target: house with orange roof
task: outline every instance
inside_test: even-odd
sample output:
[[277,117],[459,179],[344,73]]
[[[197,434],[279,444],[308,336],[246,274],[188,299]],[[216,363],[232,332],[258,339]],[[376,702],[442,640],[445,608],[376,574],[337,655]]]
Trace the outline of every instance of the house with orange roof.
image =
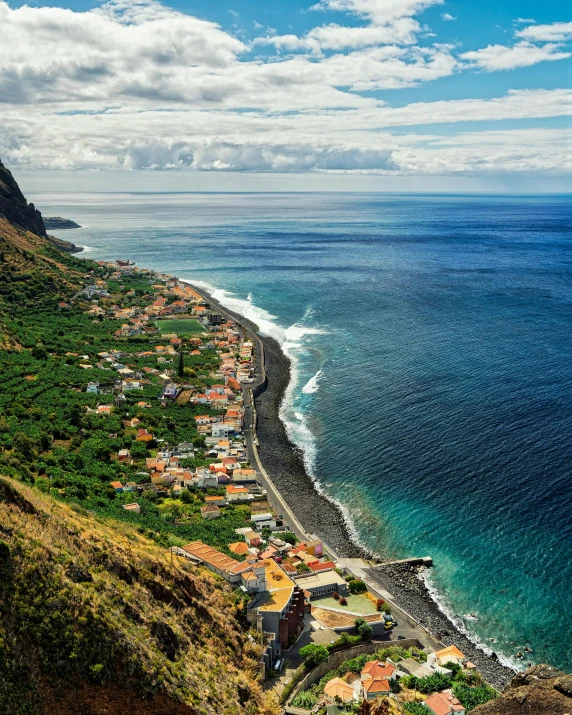
[[465,715],[466,710],[457,698],[449,691],[445,691],[441,692],[435,693],[424,701],[425,705],[433,715]]
[[124,488],[121,482],[117,481],[110,482],[110,486],[118,493],[122,492]]
[[462,666],[467,660],[466,656],[454,645],[451,645],[435,653],[435,657],[439,665],[444,666],[448,663],[455,663]]
[[355,701],[356,699],[354,688],[342,678],[336,677],[329,681],[324,688],[324,699],[329,704],[335,704],[340,701],[347,704]]
[[226,498],[228,503],[234,502],[243,501],[247,499],[249,494],[247,488],[243,487],[237,487],[232,484],[226,485]]

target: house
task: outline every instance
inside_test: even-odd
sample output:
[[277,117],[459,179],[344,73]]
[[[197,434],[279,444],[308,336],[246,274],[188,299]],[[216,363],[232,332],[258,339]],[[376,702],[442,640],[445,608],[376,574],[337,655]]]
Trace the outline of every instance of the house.
[[265,565],[257,563],[252,564],[247,561],[240,562],[199,541],[195,541],[181,548],[178,553],[194,561],[205,564],[210,570],[224,578],[229,583],[234,584],[246,592],[251,593],[262,593],[266,590]]
[[220,517],[220,508],[213,504],[207,504],[201,508],[201,515],[203,519],[215,519]]
[[224,496],[206,496],[205,499],[205,504],[210,505],[208,504],[219,506],[224,506],[226,502]]
[[435,653],[435,657],[439,665],[444,666],[448,663],[454,663],[462,666],[467,660],[466,656],[454,645],[445,648]]
[[242,501],[248,498],[248,489],[244,487],[237,487],[232,484],[226,485],[226,499],[228,503]]
[[139,504],[135,503],[129,503],[131,504],[127,504],[123,505],[123,508],[128,511],[131,512],[139,514],[140,512],[140,508]]
[[452,671],[445,667],[440,666],[436,661],[435,654],[433,653],[428,655],[427,663],[420,663],[412,658],[407,658],[399,661],[399,669],[408,674],[421,678],[427,677],[437,673],[450,677],[452,675]]
[[[265,528],[271,529],[276,527],[276,522],[273,518],[271,513],[261,513],[257,514],[253,514],[251,519],[254,523],[257,530],[261,530]],[[240,487],[237,489],[243,489],[247,492],[249,491],[244,487]]]
[[259,547],[262,542],[260,535],[258,533],[249,530],[244,533],[244,537],[247,544],[251,547]]
[[97,407],[97,414],[101,416],[111,416],[112,406],[101,405]]
[[86,392],[92,394],[98,394],[99,392],[99,383],[97,382],[89,382],[87,385]]
[[435,715],[465,715],[465,708],[455,696],[449,691],[445,691],[441,692],[435,693],[425,700],[424,703],[431,713]]
[[395,680],[397,671],[396,667],[391,662],[373,661],[369,661],[364,666],[361,672],[362,694],[365,699],[372,699],[379,696],[387,695],[391,692],[390,681]]
[[329,704],[335,704],[340,701],[344,703],[350,703],[355,700],[354,688],[341,678],[337,677],[327,683],[324,688],[324,699]]
[[131,454],[129,450],[127,449],[120,449],[118,453],[118,460],[121,461],[129,461],[131,458]]
[[141,442],[149,442],[153,440],[154,438],[152,434],[148,432],[145,428],[140,428],[137,432],[136,441]]
[[118,493],[122,492],[124,488],[120,481],[115,481],[110,483],[110,486]]

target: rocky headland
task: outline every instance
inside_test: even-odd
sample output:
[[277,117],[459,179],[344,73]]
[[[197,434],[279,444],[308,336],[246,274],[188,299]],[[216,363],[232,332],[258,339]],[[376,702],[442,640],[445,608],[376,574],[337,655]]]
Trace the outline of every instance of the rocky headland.
[[48,230],[64,230],[81,228],[81,225],[71,220],[60,217],[44,217],[43,219],[45,228]]

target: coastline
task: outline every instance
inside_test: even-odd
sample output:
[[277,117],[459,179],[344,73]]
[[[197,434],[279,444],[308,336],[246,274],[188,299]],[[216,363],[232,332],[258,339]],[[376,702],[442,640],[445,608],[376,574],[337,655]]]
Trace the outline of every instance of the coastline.
[[[211,303],[243,325],[263,343],[267,384],[255,399],[257,416],[256,432],[259,438],[259,458],[273,485],[306,531],[319,537],[342,558],[372,558],[372,554],[359,545],[351,534],[342,509],[318,490],[314,481],[305,468],[303,451],[289,440],[285,425],[280,416],[280,408],[291,378],[291,361],[275,339],[260,335],[258,326],[244,316],[225,307],[204,289],[185,280]],[[502,690],[517,672],[502,663],[494,652],[488,653],[462,630],[444,613],[415,568],[400,565],[380,566],[361,570],[368,581],[379,588],[404,615],[411,617],[422,629],[441,636],[440,641],[443,645],[456,644],[477,667],[487,681],[497,689]]]

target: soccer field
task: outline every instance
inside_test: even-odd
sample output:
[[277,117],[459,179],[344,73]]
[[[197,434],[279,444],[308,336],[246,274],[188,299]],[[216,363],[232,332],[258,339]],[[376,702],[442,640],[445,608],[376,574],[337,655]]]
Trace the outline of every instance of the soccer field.
[[205,332],[205,328],[199,321],[192,319],[174,319],[172,320],[165,320],[157,321],[157,326],[163,333],[175,333],[178,335],[192,333],[200,333]]

